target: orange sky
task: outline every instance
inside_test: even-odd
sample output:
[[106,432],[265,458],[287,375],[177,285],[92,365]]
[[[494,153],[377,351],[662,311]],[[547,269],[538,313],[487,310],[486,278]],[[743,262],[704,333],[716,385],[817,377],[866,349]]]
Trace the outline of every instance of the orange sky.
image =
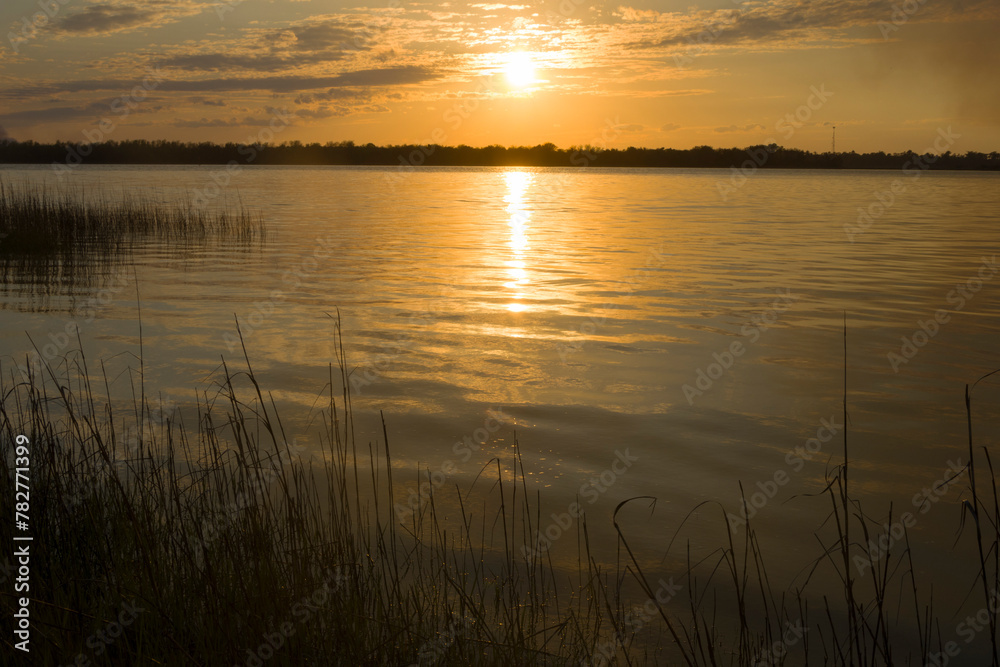
[[994,39],[1000,32],[1000,4],[993,0],[817,0],[715,0],[703,3],[646,0],[628,5],[580,0],[549,0],[535,4],[390,1],[362,5],[336,0],[4,0],[0,22],[7,35],[0,43],[0,134],[23,140],[171,139],[189,141],[254,141],[276,128],[274,141],[354,141],[359,143],[534,144],[674,147],[747,145],[764,142],[827,151],[836,125],[838,150],[922,150],[931,147],[940,129],[952,128],[954,152],[1000,149],[1000,61]]

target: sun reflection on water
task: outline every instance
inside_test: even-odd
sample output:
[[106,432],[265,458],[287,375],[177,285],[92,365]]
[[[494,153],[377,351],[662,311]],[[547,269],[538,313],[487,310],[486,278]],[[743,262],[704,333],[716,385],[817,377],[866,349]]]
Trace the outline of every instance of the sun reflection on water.
[[507,190],[507,194],[504,199],[507,203],[506,211],[510,216],[509,222],[510,234],[509,246],[513,257],[505,262],[510,280],[504,283],[504,287],[510,290],[513,301],[506,306],[510,312],[523,312],[529,309],[528,305],[521,300],[526,296],[525,291],[530,282],[525,259],[525,253],[529,248],[527,231],[531,213],[525,202],[525,194],[533,179],[533,175],[529,172],[511,171],[504,174]]

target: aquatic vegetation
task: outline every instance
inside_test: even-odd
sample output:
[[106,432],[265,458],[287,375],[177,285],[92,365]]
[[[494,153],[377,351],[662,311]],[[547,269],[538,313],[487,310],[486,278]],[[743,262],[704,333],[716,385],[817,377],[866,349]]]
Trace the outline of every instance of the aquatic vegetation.
[[160,204],[148,198],[124,193],[120,198],[91,200],[66,190],[52,191],[40,187],[18,186],[0,181],[0,254],[36,256],[42,254],[69,256],[88,254],[125,252],[134,244],[147,241],[202,242],[215,239],[249,242],[261,239],[266,232],[261,216],[241,207],[234,211],[213,211]]
[[[879,523],[869,518],[849,491],[848,444],[826,487],[834,536],[806,568],[837,591],[816,610],[808,586],[785,592],[772,586],[752,517],[707,559],[693,562],[688,548],[682,576],[664,579],[653,573],[658,565],[638,553],[622,522],[638,497],[620,502],[610,522],[618,537],[619,560],[609,567],[593,557],[587,517],[582,515],[567,528],[577,543],[576,568],[556,563],[550,550],[537,559],[527,555],[547,517],[527,483],[516,441],[506,460],[492,459],[480,472],[492,485],[477,507],[468,492],[442,486],[403,519],[396,513],[399,495],[384,421],[381,442],[358,443],[355,434],[348,365],[338,320],[333,333],[338,355],[322,394],[321,452],[291,444],[273,400],[261,385],[243,344],[243,371],[222,363],[216,386],[185,412],[156,399],[144,383],[141,353],[127,380],[135,397],[131,403],[113,400],[106,375],[92,375],[81,351],[22,378],[0,368],[0,438],[3,448],[0,495],[14,498],[13,444],[20,435],[30,443],[32,656],[42,664],[435,665],[604,665],[611,664],[762,665],[783,664],[865,665],[926,664],[963,648],[943,635],[925,581],[917,581],[905,525],[898,540],[878,542]],[[974,451],[970,408],[969,477],[973,499],[963,513],[974,525],[984,606],[1000,587],[997,490],[987,450]],[[997,664],[996,610],[982,623],[992,631],[993,664]],[[4,615],[15,613],[14,596],[3,595],[0,602]],[[0,521],[0,538],[11,544],[14,525]],[[914,611],[915,629],[904,623],[903,601]],[[984,480],[975,463],[985,457],[991,476]]]
[[123,193],[120,198],[89,201],[81,194],[66,190],[50,191],[40,187],[16,186],[0,181],[0,289],[26,298],[25,302],[43,310],[58,286],[104,288],[131,272],[135,248],[169,244],[171,252],[185,252],[211,245],[225,244],[227,249],[245,252],[261,247],[269,235],[262,216],[241,206],[235,209],[203,210],[164,204],[151,198]]

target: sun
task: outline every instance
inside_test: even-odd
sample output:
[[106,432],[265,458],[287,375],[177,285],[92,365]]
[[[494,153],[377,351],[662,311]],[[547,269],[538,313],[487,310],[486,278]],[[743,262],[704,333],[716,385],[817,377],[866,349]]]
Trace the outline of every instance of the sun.
[[529,54],[522,52],[516,52],[508,54],[505,69],[506,78],[510,84],[518,88],[523,88],[535,82],[535,66]]

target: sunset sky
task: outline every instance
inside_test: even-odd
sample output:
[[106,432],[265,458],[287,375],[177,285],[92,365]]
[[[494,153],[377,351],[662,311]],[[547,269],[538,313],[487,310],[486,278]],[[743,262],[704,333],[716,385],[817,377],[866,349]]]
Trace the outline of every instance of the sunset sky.
[[537,3],[384,1],[366,4],[345,0],[4,0],[0,12],[0,135],[22,140],[167,139],[189,141],[255,141],[270,124],[276,141],[535,145],[540,143],[689,148],[696,145],[741,146],[768,142],[820,151],[829,150],[835,125],[838,150],[877,151],[924,150],[933,145],[940,127],[960,136],[951,148],[954,152],[1000,150],[1000,63],[995,37],[1000,33],[1000,4],[995,0],[760,0],[695,2],[691,0],[547,0]]

